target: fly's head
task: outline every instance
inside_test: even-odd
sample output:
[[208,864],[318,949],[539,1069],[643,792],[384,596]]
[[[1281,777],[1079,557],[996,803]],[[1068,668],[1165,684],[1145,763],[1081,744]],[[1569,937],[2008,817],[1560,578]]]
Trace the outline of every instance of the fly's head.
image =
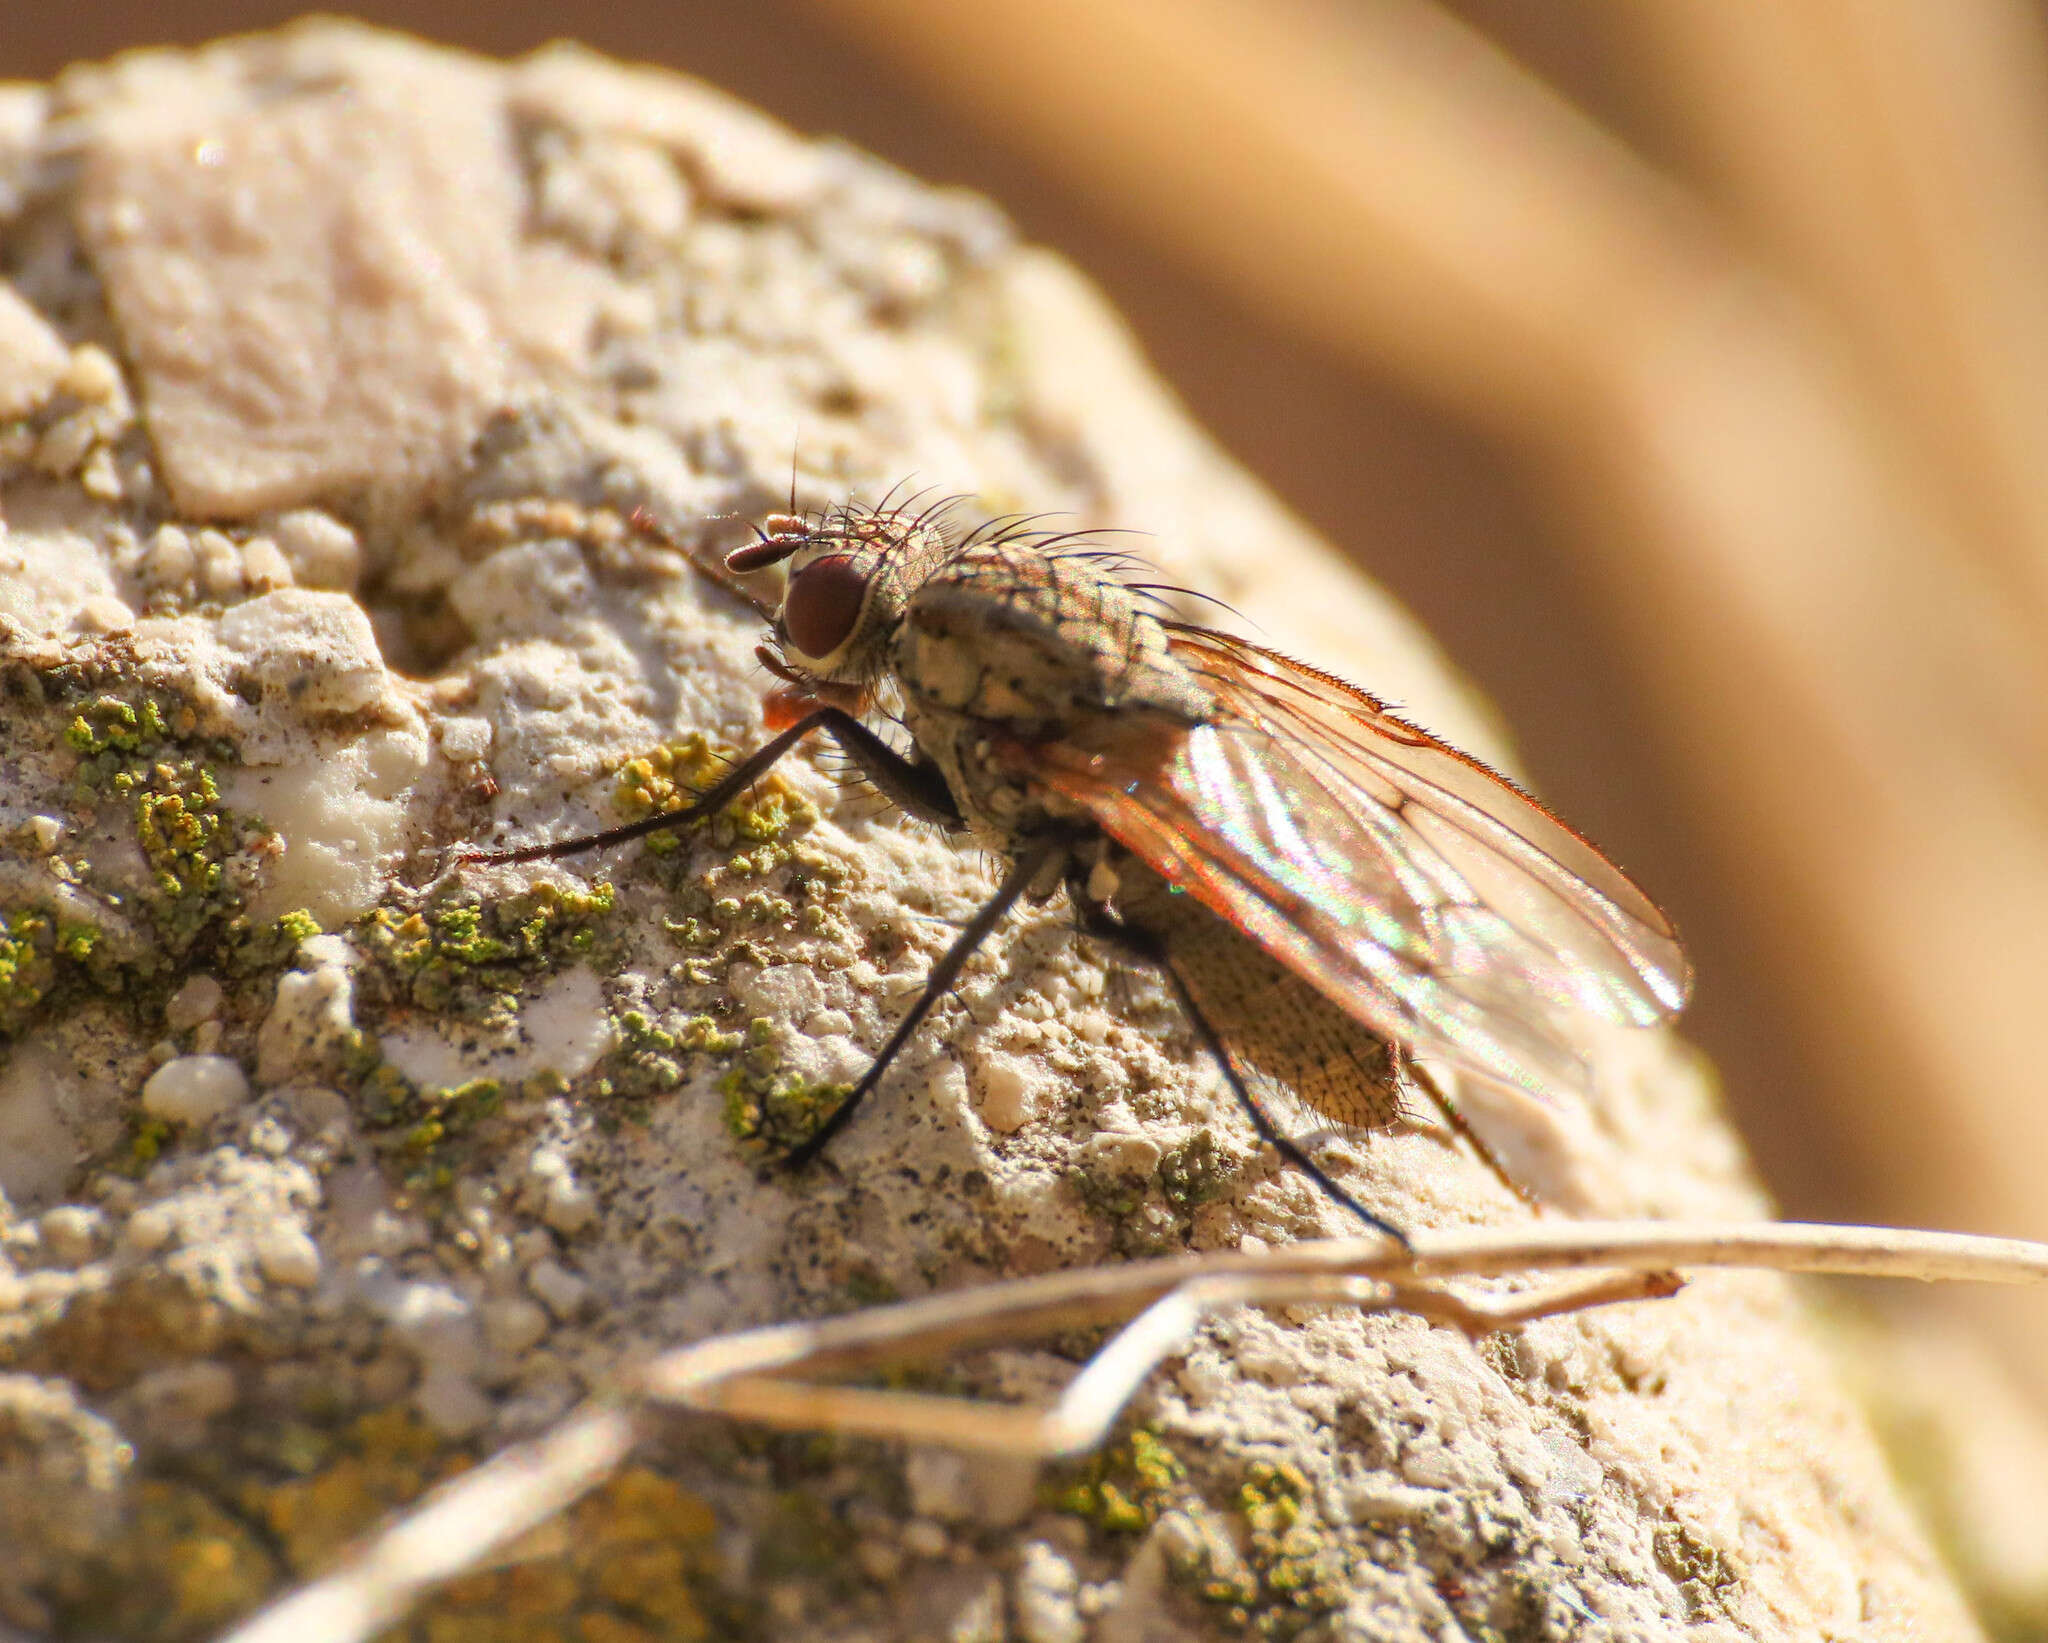
[[772,624],[782,661],[796,679],[867,690],[887,664],[890,640],[916,587],[947,554],[946,542],[928,517],[848,505],[818,516],[769,514],[757,528],[757,539],[727,555],[726,566],[733,573],[753,572],[781,563],[787,566],[785,590]]

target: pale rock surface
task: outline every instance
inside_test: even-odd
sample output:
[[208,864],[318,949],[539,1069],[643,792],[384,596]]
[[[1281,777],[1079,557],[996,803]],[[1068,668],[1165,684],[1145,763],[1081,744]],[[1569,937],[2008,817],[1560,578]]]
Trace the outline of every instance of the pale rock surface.
[[140,1096],[144,1110],[175,1125],[203,1126],[233,1110],[246,1099],[250,1091],[248,1078],[234,1058],[218,1055],[177,1056],[155,1072],[144,1084]]
[[22,416],[47,400],[62,378],[70,356],[60,336],[13,290],[0,286],[0,416]]
[[[699,570],[787,492],[809,507],[916,482],[1142,532],[1166,572],[1241,606],[1275,643],[1347,671],[1482,754],[1498,739],[1427,641],[1190,428],[1091,289],[973,198],[929,189],[837,144],[806,142],[709,88],[562,48],[502,66],[320,23],[186,53],[142,53],[0,103],[0,670],[10,734],[0,749],[0,1188],[0,1627],[138,1638],[202,1635],[325,1565],[337,1545],[462,1462],[546,1426],[623,1362],[707,1333],[1148,1250],[1246,1248],[1350,1228],[1309,1183],[1261,1158],[1156,980],[1113,980],[1053,906],[1016,917],[813,1172],[758,1173],[748,1111],[857,1072],[990,883],[983,862],[837,788],[829,760],[791,762],[788,791],[820,816],[766,843],[714,828],[683,848],[451,874],[451,846],[573,833],[619,820],[620,767],[668,743],[749,745],[760,735],[759,617]],[[957,1456],[681,1426],[535,1556],[561,1613],[516,1612],[488,1573],[421,1622],[438,1636],[565,1635],[601,1608],[608,1635],[1024,1638],[1037,1643],[1238,1636],[1958,1639],[1974,1630],[1782,1283],[1715,1276],[1673,1301],[1548,1322],[1481,1345],[1401,1316],[1239,1314],[1207,1327],[1132,1411],[1162,1461],[1141,1485],[1128,1444],[1107,1462],[1131,1509]],[[1765,1209],[1692,1054],[1670,1036],[1612,1034],[1597,1042],[1598,1096],[1555,1166],[1581,1201],[1612,1214],[1755,1215]],[[1349,1144],[1359,1193],[1416,1227],[1531,1214],[1437,1128],[1415,1124]],[[1073,1342],[1025,1342],[944,1368],[962,1393],[1042,1399],[1070,1373]],[[1220,1168],[1213,1195],[1175,1207],[1162,1173],[1206,1134]]]
[[354,1029],[354,987],[349,949],[338,937],[318,936],[299,945],[300,966],[278,976],[271,1006],[258,1029],[255,1045],[257,1077],[265,1084],[281,1084],[308,1070],[336,1061],[347,1046]]

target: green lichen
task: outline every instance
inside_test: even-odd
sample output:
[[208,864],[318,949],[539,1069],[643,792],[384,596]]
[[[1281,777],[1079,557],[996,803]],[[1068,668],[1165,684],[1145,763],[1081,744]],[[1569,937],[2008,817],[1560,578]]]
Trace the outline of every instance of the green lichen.
[[32,908],[12,911],[0,910],[0,1039],[10,1036],[27,1024],[56,983],[58,944],[57,924],[51,917]]
[[[720,934],[716,927],[691,916],[680,919],[663,917],[663,927],[679,944],[701,948],[712,948],[718,944]],[[709,975],[700,984],[708,984]]]
[[[680,852],[681,834],[668,831],[648,838],[655,879],[674,895],[673,911],[661,921],[672,938],[694,955],[685,960],[685,974],[693,985],[715,986],[725,966],[738,958],[770,965],[783,959],[752,941],[752,932],[802,930],[815,935],[829,934],[835,926],[826,902],[849,877],[846,866],[805,843],[801,833],[818,819],[817,807],[772,771],[712,815],[692,825],[693,837],[712,846],[707,854]],[[730,767],[731,752],[695,733],[624,764],[617,771],[616,807],[626,823],[685,810]]]
[[[379,906],[356,925],[355,940],[370,961],[358,979],[363,1000],[478,1022],[495,1030],[515,1022],[522,998],[535,982],[572,961],[599,959],[612,938],[606,926],[618,905],[613,885],[602,882],[582,891],[542,883],[518,895],[489,901],[472,892],[454,894],[422,907]],[[422,1087],[384,1060],[372,1036],[359,1032],[345,1061],[341,1083],[352,1091],[366,1128],[386,1138],[386,1149],[403,1159],[409,1185],[434,1190],[452,1185],[461,1161],[453,1147],[515,1095],[545,1098],[570,1088],[560,1074],[543,1069],[512,1090],[489,1078],[446,1087]],[[693,1017],[672,1026],[638,1009],[613,1016],[614,1044],[585,1088],[597,1098],[641,1101],[681,1086],[689,1054],[739,1048],[739,1036],[720,1033],[709,1017]]]
[[125,1161],[117,1161],[117,1166],[123,1174],[139,1175],[160,1156],[175,1135],[175,1127],[169,1121],[146,1113],[137,1108],[128,1117],[128,1141]]
[[793,869],[787,878],[792,894],[807,896],[819,890],[835,890],[844,885],[853,875],[847,863],[799,843],[791,849]]
[[600,882],[584,892],[544,883],[502,900],[486,901],[470,892],[422,909],[376,907],[357,925],[357,938],[391,1001],[437,1013],[501,1023],[512,1019],[521,990],[533,980],[594,952],[602,925],[617,906],[612,885]]
[[242,875],[232,872],[237,857],[274,846],[274,833],[258,820],[238,816],[221,805],[218,784],[211,770],[193,757],[146,760],[114,776],[111,791],[131,797],[136,840],[152,873],[154,893],[143,905],[168,971],[181,969],[186,958],[260,938],[265,928],[248,920]]
[[666,1093],[680,1086],[685,1076],[684,1051],[679,1035],[662,1027],[640,1010],[621,1010],[614,1018],[615,1045],[606,1074],[607,1092],[631,1100]]
[[299,909],[282,915],[275,925],[281,934],[295,943],[304,941],[321,933],[321,927],[316,919],[307,910]]
[[360,1057],[345,1082],[351,1085],[364,1127],[380,1140],[381,1149],[401,1162],[408,1187],[437,1193],[450,1189],[459,1175],[461,1158],[457,1145],[472,1138],[477,1128],[515,1097],[557,1092],[562,1081],[559,1074],[545,1070],[515,1084],[484,1076],[452,1085],[420,1085],[377,1056],[363,1067]]
[[726,1127],[736,1140],[771,1153],[788,1152],[811,1138],[851,1092],[851,1084],[815,1083],[794,1079],[771,1082],[766,1088],[741,1065],[727,1073],[720,1084]]
[[231,976],[242,977],[289,967],[301,943],[322,933],[320,924],[307,910],[297,908],[268,923],[252,924],[245,920],[233,920],[221,945],[219,969]]
[[689,1019],[676,1036],[680,1048],[704,1053],[727,1054],[740,1050],[748,1040],[746,1035],[721,1029],[711,1016],[699,1015]]
[[477,1123],[502,1107],[506,1092],[502,1081],[484,1076],[451,1086],[418,1088],[398,1122],[403,1129],[403,1145],[408,1152],[423,1156],[435,1153],[444,1142],[468,1132]]
[[1350,1586],[1348,1551],[1316,1516],[1309,1481],[1293,1465],[1253,1462],[1225,1500],[1213,1504],[1196,1486],[1188,1466],[1159,1435],[1141,1428],[1081,1466],[1051,1480],[1040,1490],[1043,1505],[1082,1518],[1099,1531],[1117,1535],[1143,1533],[1172,1513],[1174,1533],[1164,1542],[1174,1578],[1206,1602],[1227,1610],[1229,1623],[1242,1635],[1279,1639],[1294,1637],[1343,1604]]
[[1223,1190],[1230,1174],[1208,1130],[1164,1154],[1149,1176],[1107,1161],[1072,1169],[1066,1179],[1088,1211],[1112,1224],[1113,1250],[1129,1259],[1159,1254],[1176,1244],[1182,1229],[1150,1199],[1154,1185],[1170,1208],[1182,1218]]
[[468,1134],[478,1121],[499,1109],[507,1095],[502,1081],[482,1078],[451,1086],[421,1086],[385,1059],[375,1035],[352,1028],[341,1054],[336,1082],[351,1094],[358,1115],[383,1152],[401,1160],[409,1187],[426,1190],[446,1190],[455,1180],[455,1164],[450,1143]]
[[273,847],[275,835],[260,821],[238,816],[221,805],[218,784],[212,770],[193,756],[138,760],[111,775],[105,790],[130,799],[135,836],[152,875],[153,892],[142,904],[167,976],[184,967],[182,961],[195,956],[246,951],[252,968],[288,960],[292,946],[274,937],[273,926],[253,924],[246,915],[243,875],[233,871],[237,858]]
[[237,815],[222,804],[213,765],[234,751],[196,741],[197,718],[190,708],[148,697],[102,693],[83,703],[61,736],[78,760],[72,775],[74,806],[105,821],[110,811],[128,822],[150,877],[144,888],[102,886],[90,858],[50,853],[42,865],[70,904],[99,904],[110,919],[144,937],[116,945],[89,917],[59,917],[48,907],[23,906],[0,917],[0,1040],[18,1033],[53,1000],[76,992],[125,997],[144,1008],[201,962],[237,976],[284,963],[296,943],[247,918],[245,897],[262,855],[274,846],[274,834],[258,819]]
[[604,1062],[598,1093],[632,1102],[671,1092],[680,1086],[687,1075],[687,1058],[699,1054],[727,1055],[739,1050],[746,1043],[743,1035],[722,1030],[710,1015],[694,1015],[670,1029],[640,1010],[627,1009],[613,1017],[615,1046]]
[[[383,1154],[395,1160],[409,1189],[441,1193],[455,1185],[465,1158],[464,1144],[475,1141],[479,1127],[513,1101],[531,1102],[561,1095],[573,1087],[560,1071],[543,1067],[514,1082],[484,1076],[453,1085],[424,1085],[412,1079],[384,1057],[377,1037],[360,1029],[350,1029],[335,1075],[336,1084],[351,1095],[361,1123]],[[603,1080],[597,1080],[599,1094],[610,1093]]]
[[1238,1488],[1236,1506],[1246,1526],[1245,1560],[1256,1580],[1256,1591],[1217,1594],[1216,1598],[1246,1612],[1263,1636],[1291,1636],[1292,1621],[1304,1626],[1316,1617],[1343,1606],[1348,1582],[1348,1559],[1343,1548],[1314,1515],[1309,1481],[1293,1465],[1255,1462]]
[[1231,1173],[1230,1164],[1220,1153],[1211,1130],[1204,1128],[1163,1155],[1157,1168],[1157,1177],[1162,1193],[1175,1209],[1185,1216],[1227,1190]]
[[83,758],[96,758],[109,753],[132,756],[149,754],[172,738],[172,728],[161,704],[154,697],[146,697],[138,703],[108,694],[97,698],[76,715],[64,735],[65,743]]
[[171,902],[198,903],[219,890],[223,874],[221,859],[228,823],[219,810],[219,787],[210,771],[187,760],[154,764],[146,777],[126,773],[115,782],[117,790],[130,783],[137,788],[135,814],[137,839],[154,874],[159,894]]
[[1168,1565],[1174,1579],[1206,1603],[1222,1609],[1233,1634],[1279,1640],[1296,1639],[1342,1605],[1351,1586],[1349,1554],[1341,1541],[1316,1519],[1308,1480],[1292,1465],[1253,1461],[1225,1504],[1213,1504],[1188,1486],[1152,1515],[1175,1514],[1174,1533],[1166,1538]]
[[765,1017],[750,1021],[739,1060],[720,1082],[726,1128],[736,1141],[773,1153],[785,1152],[809,1140],[851,1092],[851,1085],[813,1082],[780,1076],[780,1060],[772,1041],[772,1023]]

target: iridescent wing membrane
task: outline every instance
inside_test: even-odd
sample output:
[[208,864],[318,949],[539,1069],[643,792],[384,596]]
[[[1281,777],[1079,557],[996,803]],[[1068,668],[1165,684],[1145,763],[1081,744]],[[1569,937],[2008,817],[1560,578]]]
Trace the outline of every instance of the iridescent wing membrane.
[[1217,719],[1189,729],[1112,716],[1091,741],[1017,745],[1013,756],[1031,775],[1089,812],[1105,831],[1370,1028],[1414,1050],[1550,1098],[1585,1087],[1584,1065],[1568,1034],[1566,1011],[1582,1009],[1616,1022],[1648,1026],[1676,1014],[1690,991],[1691,971],[1668,918],[1594,847],[1504,778],[1395,716],[1367,694],[1289,658],[1211,630],[1169,623],[1171,648],[1215,695]]

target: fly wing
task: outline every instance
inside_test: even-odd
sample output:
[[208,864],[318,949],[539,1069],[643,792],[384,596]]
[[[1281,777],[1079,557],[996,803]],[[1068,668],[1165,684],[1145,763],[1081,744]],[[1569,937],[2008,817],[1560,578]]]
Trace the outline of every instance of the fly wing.
[[1229,714],[1292,748],[1295,762],[1355,817],[1359,805],[1343,803],[1347,787],[1358,799],[1393,811],[1420,843],[1451,867],[1477,901],[1549,957],[1547,987],[1554,999],[1626,1024],[1653,1025],[1681,1010],[1691,989],[1692,969],[1668,916],[1597,848],[1506,778],[1405,721],[1357,688],[1262,647],[1196,627],[1172,630],[1174,653],[1217,694]]
[[1668,1019],[1685,1002],[1691,971],[1668,920],[1617,868],[1542,806],[1482,765],[1406,723],[1354,687],[1263,648],[1200,628],[1170,626],[1172,649],[1215,695],[1217,719],[1188,729],[1114,718],[1091,743],[1057,742],[1016,749],[1032,775],[1086,810],[1115,838],[1369,1027],[1416,1050],[1548,1096],[1583,1086],[1584,1072],[1562,1014],[1574,1008],[1640,1026]]

